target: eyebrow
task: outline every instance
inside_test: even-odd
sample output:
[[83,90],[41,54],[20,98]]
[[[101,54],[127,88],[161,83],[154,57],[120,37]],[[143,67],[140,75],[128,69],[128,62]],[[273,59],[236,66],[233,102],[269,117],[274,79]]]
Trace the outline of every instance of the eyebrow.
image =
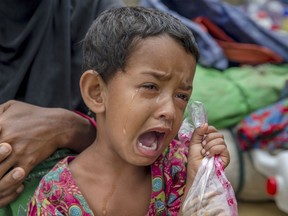
[[172,76],[164,72],[156,71],[145,71],[141,74],[148,75],[150,75],[159,80],[167,80]]
[[[168,74],[163,72],[157,71],[145,71],[141,73],[145,75],[150,75],[159,80],[167,80],[172,76]],[[179,88],[182,90],[187,91],[191,91],[193,89],[192,85],[185,85],[185,84]]]
[[192,85],[185,85],[184,87],[180,87],[181,90],[188,91],[192,91],[193,89]]

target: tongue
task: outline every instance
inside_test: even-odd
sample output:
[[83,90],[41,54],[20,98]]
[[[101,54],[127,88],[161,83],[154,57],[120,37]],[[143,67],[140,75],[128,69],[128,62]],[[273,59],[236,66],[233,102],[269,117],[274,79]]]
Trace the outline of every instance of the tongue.
[[157,142],[157,137],[155,132],[148,132],[144,134],[142,134],[139,138],[139,142],[143,144],[142,145],[149,147],[151,147],[153,143]]

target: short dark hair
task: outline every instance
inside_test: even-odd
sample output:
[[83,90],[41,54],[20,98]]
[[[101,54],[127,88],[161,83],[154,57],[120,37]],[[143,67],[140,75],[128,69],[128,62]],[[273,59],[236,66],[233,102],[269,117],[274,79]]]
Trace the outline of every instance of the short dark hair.
[[83,46],[83,70],[86,71],[91,69],[97,71],[106,83],[119,69],[125,72],[125,65],[129,58],[133,53],[133,51],[138,42],[148,37],[168,34],[172,38],[182,46],[195,57],[197,62],[199,55],[195,39],[191,31],[183,23],[173,16],[155,9],[136,6],[138,7],[124,7],[111,9],[104,12],[93,22],[86,35]]

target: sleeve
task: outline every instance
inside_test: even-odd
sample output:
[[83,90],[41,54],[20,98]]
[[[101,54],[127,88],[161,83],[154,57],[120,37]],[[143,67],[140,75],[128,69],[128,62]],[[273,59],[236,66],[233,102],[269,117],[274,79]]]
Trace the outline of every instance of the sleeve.
[[181,199],[185,191],[186,182],[187,164],[188,149],[187,146],[178,141],[174,140],[171,144],[170,149],[164,160],[164,172],[166,184],[166,188],[167,206],[167,215],[177,216],[179,213],[181,205]]

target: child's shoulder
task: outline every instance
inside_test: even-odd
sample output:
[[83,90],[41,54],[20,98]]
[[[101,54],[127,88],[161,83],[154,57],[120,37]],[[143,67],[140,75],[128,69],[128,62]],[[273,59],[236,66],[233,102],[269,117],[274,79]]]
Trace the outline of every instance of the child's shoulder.
[[51,187],[55,188],[55,185],[60,185],[64,182],[63,181],[67,182],[67,178],[72,179],[73,179],[72,175],[68,166],[69,162],[70,162],[76,157],[74,156],[68,156],[60,161],[44,176],[40,182],[40,185],[42,185],[42,187]]

